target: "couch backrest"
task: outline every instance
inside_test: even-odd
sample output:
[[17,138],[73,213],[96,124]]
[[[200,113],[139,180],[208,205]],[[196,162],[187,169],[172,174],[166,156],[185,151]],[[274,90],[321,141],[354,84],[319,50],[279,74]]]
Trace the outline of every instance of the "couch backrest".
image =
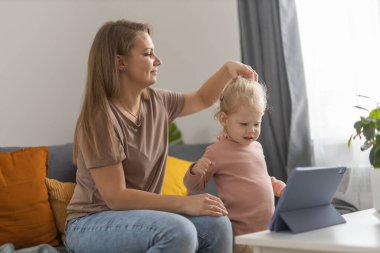
[[51,178],[56,179],[62,182],[76,182],[76,172],[77,168],[72,162],[72,143],[69,143],[61,145],[55,145],[49,146],[49,154],[48,173],[48,177]]
[[[56,179],[62,182],[75,182],[76,174],[76,167],[72,163],[72,143],[66,143],[68,144],[56,145],[48,146],[49,150],[48,165],[48,177],[51,178]],[[0,152],[11,152],[25,147],[0,147]]]
[[182,159],[190,161],[195,161],[201,158],[206,149],[209,144],[177,144],[179,145],[175,145],[169,146],[169,155]]
[[[48,177],[58,180],[62,182],[76,182],[76,172],[77,168],[73,165],[72,160],[72,143],[67,143],[65,144],[48,146],[49,150],[48,167]],[[177,144],[169,147],[169,155],[182,159],[190,161],[195,161],[199,159],[203,154],[206,148],[210,144]],[[211,194],[217,195],[217,193],[215,184],[212,179],[207,185],[205,191]],[[0,152],[9,152],[17,150],[24,147],[0,147]]]

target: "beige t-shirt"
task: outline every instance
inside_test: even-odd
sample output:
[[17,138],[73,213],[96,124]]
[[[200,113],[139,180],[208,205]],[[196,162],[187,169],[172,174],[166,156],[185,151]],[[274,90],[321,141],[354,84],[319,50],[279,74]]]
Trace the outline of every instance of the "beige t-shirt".
[[[76,185],[73,196],[67,208],[68,215],[67,220],[74,218],[101,211],[110,210],[100,195],[92,178],[90,173],[90,169],[98,167],[114,165],[121,162],[124,170],[126,187],[150,192],[159,193],[161,192],[168,149],[168,123],[174,120],[182,110],[184,105],[184,96],[180,93],[157,89],[148,88],[150,98],[147,100],[142,100],[138,122],[135,124],[121,113],[111,102],[110,104],[111,118],[115,129],[117,140],[119,153],[116,159],[114,159],[106,146],[100,145],[101,158],[95,158],[94,154],[89,153],[81,147],[78,154],[77,165]],[[102,139],[102,134],[104,131],[104,121],[100,117],[96,120],[98,136]]]

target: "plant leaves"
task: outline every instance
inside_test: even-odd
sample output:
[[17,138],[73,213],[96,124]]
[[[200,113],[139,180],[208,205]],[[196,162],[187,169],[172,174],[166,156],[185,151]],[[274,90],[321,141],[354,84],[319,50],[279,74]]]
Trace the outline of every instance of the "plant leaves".
[[[367,117],[360,116],[360,121],[354,122],[354,127],[356,131],[356,135],[352,134],[348,141],[348,146],[350,147],[352,139],[364,137],[366,142],[359,148],[363,151],[371,148],[369,156],[370,163],[376,168],[380,168],[380,109],[378,101],[375,109],[371,110],[371,111],[363,107],[359,106],[353,106],[356,108],[370,112]],[[361,97],[373,100],[372,98],[367,96],[361,95],[356,96]]]
[[365,151],[366,150],[372,146],[372,143],[366,142],[360,147],[361,151]]
[[364,110],[369,112],[369,110],[363,107],[359,106],[352,106],[359,109]]
[[169,145],[179,144],[183,144],[182,134],[174,122],[173,122],[169,124]]
[[353,137],[354,134],[352,134],[349,139],[348,142],[348,148],[350,148]]
[[372,110],[369,115],[370,118],[374,119],[378,120],[376,119],[380,119],[380,108],[375,108],[377,109]]
[[363,131],[362,131],[365,138],[370,141],[374,139],[375,133],[375,129],[373,125],[372,124],[368,124],[363,127]]
[[354,127],[356,130],[360,129],[363,125],[362,121],[358,121],[354,123]]
[[380,143],[376,143],[372,149],[371,150],[369,156],[370,163],[376,168],[380,168]]
[[361,116],[360,118],[362,123],[365,125],[369,123],[370,119],[369,117],[365,117]]
[[370,97],[365,95],[357,94],[356,96],[365,98],[369,99],[373,99]]

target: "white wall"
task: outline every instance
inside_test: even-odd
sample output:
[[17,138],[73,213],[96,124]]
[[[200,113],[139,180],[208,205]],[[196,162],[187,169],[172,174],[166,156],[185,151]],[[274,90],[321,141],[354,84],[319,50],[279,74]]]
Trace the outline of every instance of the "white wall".
[[[239,33],[237,11],[237,4],[235,0],[96,0],[0,0],[0,146],[20,145],[25,146],[58,144],[71,142],[77,117],[80,109],[86,76],[88,51],[97,30],[104,22],[121,18],[150,23],[153,27],[153,39],[158,54],[163,61],[156,87],[171,89],[177,91],[190,91],[198,87],[228,59],[240,60]],[[186,143],[199,143],[213,141],[220,129],[213,117],[215,107],[200,113],[176,120],[182,132]]]

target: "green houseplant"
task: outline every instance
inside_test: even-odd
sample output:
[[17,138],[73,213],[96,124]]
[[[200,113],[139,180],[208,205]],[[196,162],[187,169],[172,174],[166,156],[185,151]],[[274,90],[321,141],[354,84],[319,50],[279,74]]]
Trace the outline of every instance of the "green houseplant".
[[[360,117],[360,119],[354,123],[354,127],[356,131],[349,139],[348,144],[350,148],[351,141],[357,137],[364,140],[364,142],[361,147],[360,147],[362,151],[370,149],[369,157],[369,161],[373,168],[370,172],[371,187],[373,203],[374,208],[380,213],[380,109],[378,101],[375,108],[371,110],[358,106],[354,106],[360,109],[368,111],[368,116],[364,117]],[[369,98],[370,97],[362,96],[361,97]]]
[[348,146],[350,147],[352,140],[359,136],[360,139],[364,138],[364,144],[359,148],[363,151],[370,149],[369,160],[371,165],[375,168],[380,169],[380,110],[378,102],[374,109],[370,110],[359,106],[354,106],[360,109],[365,110],[369,113],[367,117],[360,117],[360,119],[354,123],[354,127],[357,133],[352,134],[348,142]]
[[169,140],[169,145],[179,144],[183,144],[184,143],[182,138],[182,134],[178,127],[177,126],[174,122],[170,122],[172,123],[169,123]]

